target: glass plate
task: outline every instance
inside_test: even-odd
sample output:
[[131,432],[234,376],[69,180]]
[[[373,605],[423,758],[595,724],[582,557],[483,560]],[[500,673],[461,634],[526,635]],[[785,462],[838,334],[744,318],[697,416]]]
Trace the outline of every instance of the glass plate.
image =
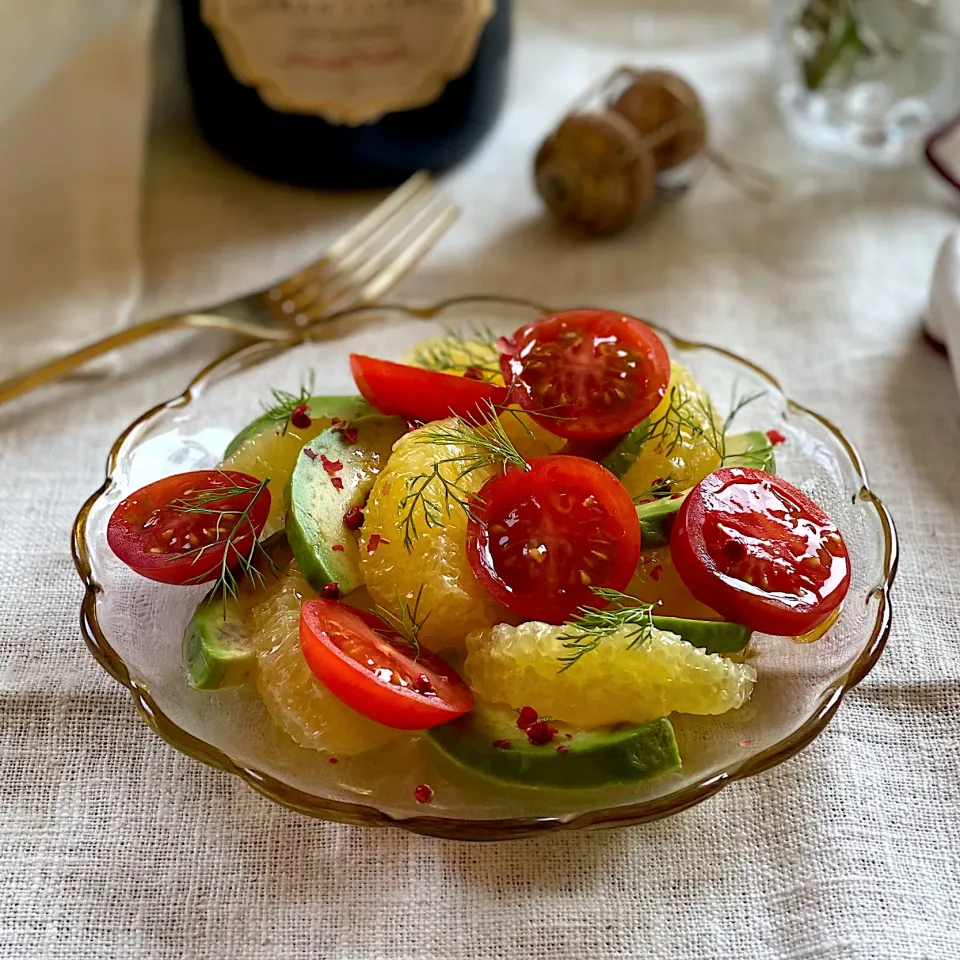
[[[74,561],[86,587],[82,610],[83,632],[92,654],[131,694],[147,725],[181,752],[239,776],[274,801],[312,816],[357,824],[393,824],[435,836],[469,839],[506,839],[547,830],[633,824],[670,815],[708,798],[729,782],[764,771],[799,752],[823,730],[847,692],[871,670],[885,645],[890,623],[889,593],[896,567],[896,538],[891,518],[868,486],[860,457],[838,430],[821,417],[787,399],[775,380],[756,366],[722,349],[683,341],[662,332],[671,355],[689,367],[709,391],[722,415],[731,397],[764,392],[739,415],[736,430],[777,428],[788,438],[777,450],[778,471],[821,504],[842,530],[851,553],[853,583],[837,624],[814,647],[759,634],[753,641],[758,680],[752,700],[743,708],[720,718],[676,717],[675,726],[683,761],[682,770],[642,784],[594,791],[532,789],[475,778],[444,765],[422,738],[413,737],[378,752],[329,765],[327,755],[299,747],[271,722],[255,692],[244,688],[204,694],[188,687],[181,670],[180,637],[204,588],[168,587],[136,577],[106,546],[105,527],[114,507],[136,488],[169,474],[217,465],[231,436],[257,416],[272,387],[296,390],[315,372],[315,393],[354,393],[347,358],[352,351],[397,359],[418,340],[451,328],[487,327],[506,333],[550,310],[525,301],[469,297],[429,308],[375,307],[352,311],[314,328],[292,345],[259,344],[245,348],[202,371],[184,394],[138,418],[113,445],[105,483],[82,508],[74,528]],[[435,797],[427,806],[416,803],[413,790],[419,782],[432,785]]]

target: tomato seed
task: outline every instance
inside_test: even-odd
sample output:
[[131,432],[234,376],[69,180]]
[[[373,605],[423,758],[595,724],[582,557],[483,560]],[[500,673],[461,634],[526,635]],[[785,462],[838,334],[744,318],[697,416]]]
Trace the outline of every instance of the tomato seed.
[[418,803],[428,803],[434,798],[434,790],[428,784],[420,784],[415,788],[414,793],[415,798]]
[[745,546],[740,540],[728,539],[721,548],[724,555],[732,561],[741,561],[745,559],[747,551]]

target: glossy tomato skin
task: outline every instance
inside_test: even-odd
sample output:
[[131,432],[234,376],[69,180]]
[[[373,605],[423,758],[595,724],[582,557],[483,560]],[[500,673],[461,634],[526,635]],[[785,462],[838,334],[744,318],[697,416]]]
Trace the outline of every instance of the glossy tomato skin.
[[705,478],[686,498],[672,528],[670,548],[677,571],[693,595],[725,617],[770,635],[797,636],[807,633],[830,617],[846,596],[851,578],[849,555],[840,532],[819,506],[782,478],[749,468],[724,468]]
[[270,492],[260,480],[238,471],[210,470],[188,472],[167,477],[141,488],[121,502],[114,511],[107,526],[107,542],[116,555],[142,577],[166,584],[191,585],[212,581],[220,576],[222,564],[230,541],[227,567],[232,568],[249,555],[266,522],[271,502]]
[[360,394],[382,413],[425,422],[443,419],[456,415],[472,420],[489,420],[491,406],[502,407],[508,400],[508,391],[498,384],[415,367],[352,353],[350,357],[351,371]]
[[599,310],[577,310],[548,316],[523,327],[499,342],[501,370],[511,393],[511,399],[533,415],[544,428],[569,440],[598,441],[621,436],[642,421],[663,400],[670,378],[670,360],[659,336],[642,321],[613,311]]
[[515,468],[489,481],[481,490],[467,529],[468,558],[475,577],[495,599],[525,619],[554,623],[564,623],[581,605],[604,606],[592,587],[624,590],[634,574],[640,555],[640,526],[632,499],[620,481],[600,464],[577,457],[560,454],[531,460],[526,471]]
[[397,635],[378,618],[336,601],[318,599],[305,601],[301,610],[300,639],[304,656],[313,674],[338,698],[364,716],[391,728],[415,730],[431,728],[455,719],[473,709],[473,697],[469,688],[452,667],[435,654],[422,650],[417,660],[386,638]]

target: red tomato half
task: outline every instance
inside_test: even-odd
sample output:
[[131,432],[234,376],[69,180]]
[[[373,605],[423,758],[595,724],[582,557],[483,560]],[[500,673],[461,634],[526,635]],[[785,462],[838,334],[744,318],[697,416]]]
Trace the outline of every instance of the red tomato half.
[[489,419],[491,404],[498,407],[506,404],[509,392],[498,384],[442,373],[360,355],[352,354],[350,358],[351,370],[360,394],[382,413],[427,422],[456,415],[469,419]]
[[243,558],[249,556],[269,514],[271,493],[259,479],[236,471],[212,470],[189,472],[168,477],[141,488],[118,505],[108,522],[107,541],[116,555],[141,576],[163,583],[183,585],[207,582],[219,578],[224,562],[231,569]]
[[847,548],[837,528],[819,506],[783,479],[755,469],[730,467],[708,476],[687,496],[672,528],[670,548],[677,571],[695,597],[729,619],[771,635],[795,636],[806,633],[825,620],[838,607],[849,589],[851,573]]
[[572,456],[559,455],[531,460],[527,471],[515,469],[489,481],[480,491],[479,501],[467,529],[468,556],[473,574],[493,597],[523,618],[561,624],[582,605],[603,606],[592,586],[623,590],[632,578],[640,556],[640,526],[631,497],[617,477],[595,462]]
[[500,339],[501,368],[513,400],[532,413],[544,428],[570,440],[597,440],[621,435],[643,420],[663,399],[670,379],[670,360],[660,338],[643,322],[615,312],[602,310],[579,310],[548,316],[518,330],[512,337]]
[[300,624],[301,647],[311,671],[335,696],[360,713],[377,722],[398,729],[426,729],[451,721],[473,709],[473,694],[456,671],[438,656],[422,649],[417,660],[384,638],[395,634],[380,619],[338,602],[318,599],[306,601],[302,606]]

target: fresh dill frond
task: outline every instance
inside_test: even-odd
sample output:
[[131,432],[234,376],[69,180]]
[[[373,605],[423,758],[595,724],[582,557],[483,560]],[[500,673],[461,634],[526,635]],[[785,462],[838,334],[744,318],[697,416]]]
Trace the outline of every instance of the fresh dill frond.
[[411,362],[416,366],[439,371],[462,374],[469,372],[481,379],[489,381],[498,377],[501,373],[496,345],[497,335],[487,327],[472,327],[465,333],[447,328],[441,337],[425,341],[417,346],[410,356]]
[[447,478],[442,471],[442,467],[454,463],[460,463],[460,458],[447,458],[432,464],[430,472],[407,477],[404,496],[399,500],[397,527],[403,534],[404,547],[409,554],[420,534],[417,517],[419,511],[426,529],[442,527],[444,518],[450,516],[454,508],[460,508],[469,518],[474,516],[474,495],[461,486],[461,481],[470,471],[463,471],[454,479]]
[[635,504],[640,504],[669,497],[673,495],[673,488],[677,478],[672,472],[667,477],[655,480],[653,484],[648,488],[637,493],[631,498]]
[[401,599],[398,592],[395,595],[398,613],[396,613],[377,603],[374,612],[391,627],[401,641],[408,645],[414,653],[414,662],[418,661],[421,654],[419,636],[429,616],[429,611],[421,618],[419,613],[424,587],[422,583],[412,606]]
[[499,418],[500,410],[488,400],[489,417],[453,417],[454,423],[449,426],[427,426],[417,441],[421,443],[466,446],[474,450],[458,459],[475,463],[479,466],[493,465],[499,462],[525,470],[529,469],[527,462],[516,448]]
[[609,605],[604,608],[582,605],[575,616],[564,625],[566,631],[558,637],[564,648],[572,652],[557,659],[562,665],[557,672],[563,672],[571,668],[584,656],[594,651],[610,636],[622,630],[629,641],[626,649],[633,649],[646,643],[654,636],[655,629],[652,618],[653,605],[646,603],[631,595],[607,588],[593,587],[592,591]]
[[731,399],[731,408],[723,423],[723,431],[725,434],[729,432],[738,416],[744,409],[758,400],[766,396],[766,390],[761,390],[756,393],[737,398],[735,390]]
[[290,424],[290,420],[295,410],[302,406],[308,405],[308,402],[313,395],[314,381],[314,374],[311,373],[306,383],[302,385],[296,394],[287,391],[276,389],[271,390],[273,404],[263,404],[263,418],[273,423],[282,425],[282,431],[284,435]]
[[406,490],[398,505],[398,529],[402,532],[405,549],[410,552],[419,536],[418,519],[428,529],[442,526],[445,518],[449,518],[454,509],[461,509],[470,519],[474,518],[478,497],[463,486],[463,481],[475,471],[495,465],[511,466],[527,471],[530,466],[516,448],[498,417],[498,408],[488,402],[489,418],[455,416],[452,424],[441,422],[424,427],[417,439],[418,443],[464,448],[464,452],[432,463],[429,471],[406,478]]
[[[255,587],[265,585],[266,579],[255,561],[262,556],[274,574],[281,573],[270,554],[263,547],[251,516],[253,508],[270,483],[268,478],[255,487],[234,485],[198,491],[173,500],[170,507],[179,513],[214,517],[215,541],[185,552],[181,556],[191,556],[193,565],[201,562],[205,553],[214,549],[223,549],[218,575],[211,590],[211,596],[222,595],[223,619],[227,618],[227,605],[229,597],[236,601],[241,582],[245,580]],[[216,508],[216,504],[237,496],[250,496],[250,500],[243,509]],[[252,537],[249,549],[241,550],[236,542],[248,534]],[[185,582],[191,584],[206,582],[208,570]]]
[[[683,441],[693,445],[704,442],[714,451],[722,468],[729,458],[726,438],[735,420],[745,408],[765,395],[765,391],[732,399],[730,412],[722,422],[710,398],[694,395],[683,385],[674,385],[670,390],[667,408],[656,420],[645,422],[638,444],[639,449],[655,442],[658,453],[669,458]],[[668,477],[633,497],[634,502],[672,495],[674,479]]]

